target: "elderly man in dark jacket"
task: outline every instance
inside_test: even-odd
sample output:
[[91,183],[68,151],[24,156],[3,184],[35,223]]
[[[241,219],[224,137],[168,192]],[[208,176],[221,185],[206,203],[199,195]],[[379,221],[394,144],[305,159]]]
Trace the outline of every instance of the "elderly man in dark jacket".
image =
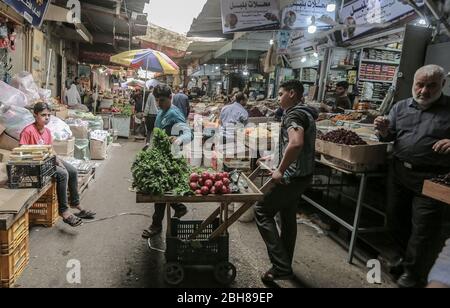
[[450,97],[444,95],[445,75],[444,69],[436,65],[430,65],[420,68],[416,73],[412,93],[414,97],[396,103],[387,118],[381,117],[376,119],[375,123],[381,141],[394,141],[394,152],[393,185],[390,184],[388,216],[388,225],[392,234],[399,243],[404,244],[405,252],[403,262],[404,273],[396,283],[401,287],[407,288],[423,286],[426,282],[426,277],[443,243],[439,240],[444,206],[439,202],[426,197],[422,193],[424,180],[432,178],[450,172]]

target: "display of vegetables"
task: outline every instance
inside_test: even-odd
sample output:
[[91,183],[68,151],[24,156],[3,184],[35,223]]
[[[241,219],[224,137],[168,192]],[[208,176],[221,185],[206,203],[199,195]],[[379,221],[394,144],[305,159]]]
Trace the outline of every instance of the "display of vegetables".
[[325,135],[318,137],[322,140],[334,143],[346,145],[367,145],[367,142],[366,142],[357,134],[355,132],[343,129],[339,129],[329,132]]
[[229,194],[233,191],[230,188],[231,181],[229,174],[225,172],[219,173],[210,173],[206,171],[200,174],[198,173],[192,173],[189,178],[189,185],[192,191],[197,195],[203,195],[218,194],[216,195],[225,194]]
[[140,152],[132,166],[133,182],[133,187],[139,192],[158,196],[170,192],[180,196],[191,195],[192,191],[189,185],[189,176],[192,171],[184,158],[175,158],[171,151],[171,144],[169,138],[165,132],[159,129],[155,129],[154,134],[154,146],[149,150]]

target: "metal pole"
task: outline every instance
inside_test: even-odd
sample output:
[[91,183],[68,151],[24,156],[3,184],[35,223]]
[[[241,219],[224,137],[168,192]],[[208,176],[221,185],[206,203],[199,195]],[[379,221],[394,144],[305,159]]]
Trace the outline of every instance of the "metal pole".
[[45,88],[48,89],[49,83],[50,74],[51,70],[51,65],[53,49],[50,48],[49,50],[49,54],[47,70],[46,83],[46,84]]
[[149,57],[147,57],[146,66],[145,78],[145,82],[143,96],[142,110],[140,111],[142,112],[144,111],[145,103],[146,103],[145,100],[146,90],[148,78],[148,71],[149,61]]

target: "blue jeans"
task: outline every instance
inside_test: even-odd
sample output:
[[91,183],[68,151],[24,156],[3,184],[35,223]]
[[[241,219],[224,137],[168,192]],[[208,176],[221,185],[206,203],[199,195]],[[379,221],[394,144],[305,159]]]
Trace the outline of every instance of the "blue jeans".
[[57,165],[56,170],[57,195],[59,207],[59,214],[61,215],[68,210],[68,198],[67,194],[68,188],[70,193],[70,207],[77,207],[80,203],[80,199],[78,189],[78,174],[77,169],[68,163],[58,159],[59,165]]

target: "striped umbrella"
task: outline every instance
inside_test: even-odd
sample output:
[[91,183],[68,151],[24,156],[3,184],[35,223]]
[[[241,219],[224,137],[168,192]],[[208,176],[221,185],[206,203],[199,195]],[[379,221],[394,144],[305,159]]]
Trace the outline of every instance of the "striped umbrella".
[[[140,68],[145,69],[147,73],[148,71],[170,75],[175,75],[179,73],[179,68],[175,62],[162,52],[151,49],[143,49],[139,50],[136,50],[124,52],[111,57],[110,60],[113,63],[136,69]],[[142,111],[144,110],[145,102],[146,87],[144,87],[144,93],[143,98]],[[146,82],[148,79],[146,76]]]
[[152,72],[166,74],[171,75],[179,73],[179,67],[166,55],[162,52],[150,49],[143,49],[141,50],[136,50],[124,52],[117,55],[111,57],[110,60],[113,63],[119,64],[125,66],[136,69],[141,68]]

